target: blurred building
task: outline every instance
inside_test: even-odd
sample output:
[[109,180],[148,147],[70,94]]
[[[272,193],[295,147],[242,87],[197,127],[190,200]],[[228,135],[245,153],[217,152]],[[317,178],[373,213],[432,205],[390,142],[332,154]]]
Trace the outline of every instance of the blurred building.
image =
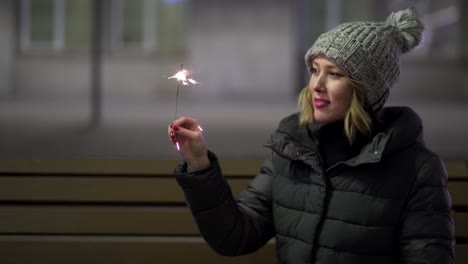
[[[184,64],[203,85],[183,89],[182,94],[186,104],[196,104],[197,109],[184,114],[200,114],[206,116],[206,123],[219,124],[229,123],[226,119],[239,119],[237,129],[244,130],[246,124],[267,122],[269,131],[283,114],[293,109],[296,94],[307,82],[308,75],[304,66],[303,55],[319,34],[344,21],[365,20],[384,20],[391,11],[412,7],[420,14],[426,26],[423,44],[411,54],[403,58],[401,80],[392,91],[389,104],[405,104],[414,102],[425,107],[435,102],[451,105],[465,105],[468,99],[467,76],[468,38],[465,33],[468,29],[468,5],[462,1],[416,0],[412,1],[390,0],[381,1],[363,0],[349,1],[339,0],[295,1],[269,0],[242,0],[232,1],[196,0],[0,0],[0,97],[3,106],[2,125],[14,127],[13,122],[21,130],[35,130],[25,125],[34,123],[35,115],[43,113],[38,126],[45,126],[51,120],[66,120],[96,118],[104,123],[126,116],[139,116],[139,121],[149,123],[160,120],[166,124],[172,117],[176,83],[166,79]],[[243,103],[258,104],[269,104],[272,109],[286,109],[273,119],[266,107],[255,113],[243,113]],[[14,142],[26,142],[12,135],[24,134],[12,132],[10,141],[2,147],[20,156],[27,153],[27,146],[15,147]],[[226,103],[234,105],[239,102],[238,111],[219,110],[215,107],[226,108]],[[134,123],[123,120],[121,126],[134,127]],[[424,119],[430,121],[432,117],[426,113]],[[202,109],[203,105],[210,105],[210,110]],[[457,115],[451,118],[457,119],[461,110],[457,109]],[[433,141],[439,137],[429,133]],[[241,150],[234,157],[242,157]],[[438,116],[451,115],[441,112]],[[88,143],[84,140],[82,150]]]
[[[189,115],[198,119],[202,125],[208,147],[217,154],[234,195],[244,190],[261,165],[265,150],[263,146],[281,118],[296,111],[296,96],[309,80],[302,56],[320,34],[344,21],[369,20],[383,21],[391,11],[412,7],[419,13],[426,27],[422,45],[401,60],[401,79],[391,92],[387,105],[409,105],[422,117],[426,144],[446,161],[456,229],[456,263],[468,263],[467,165],[468,151],[468,2],[460,0],[115,0],[0,0],[0,263],[7,263],[240,263],[273,263],[275,256],[274,240],[257,253],[242,257],[222,257],[215,254],[201,237],[184,200],[184,196],[171,172],[181,155],[167,138],[167,126],[176,116]],[[202,85],[180,86],[180,97],[176,99],[177,82],[167,79],[179,70],[182,63]],[[174,114],[178,99],[178,115]]]
[[[410,64],[437,65],[448,66],[453,69],[446,71],[438,71],[437,78],[431,79],[434,74],[420,74],[425,77],[403,93],[453,98],[466,93],[460,89],[463,78],[460,65],[463,57],[463,45],[461,5],[458,1],[382,1],[361,0],[352,2],[339,0],[325,1],[267,1],[261,0],[247,1],[171,0],[102,0],[101,25],[93,21],[93,9],[98,1],[84,0],[1,0],[1,16],[2,36],[1,69],[2,79],[0,92],[4,97],[11,93],[23,96],[40,96],[87,97],[90,73],[89,69],[93,27],[102,26],[103,88],[108,96],[117,95],[125,97],[148,97],[159,98],[170,92],[164,76],[173,72],[181,62],[195,69],[197,75],[204,77],[206,85],[198,88],[196,94],[201,96],[222,95],[273,97],[281,98],[294,94],[299,83],[297,72],[303,73],[301,56],[320,33],[344,21],[372,19],[383,19],[391,11],[412,6],[421,13],[427,27],[423,44],[408,60]],[[435,82],[456,82],[449,92],[430,87]],[[400,86],[407,86],[414,74],[405,74]],[[429,68],[403,64],[411,69],[418,68],[418,75]],[[425,92],[421,94],[417,87],[421,87]]]

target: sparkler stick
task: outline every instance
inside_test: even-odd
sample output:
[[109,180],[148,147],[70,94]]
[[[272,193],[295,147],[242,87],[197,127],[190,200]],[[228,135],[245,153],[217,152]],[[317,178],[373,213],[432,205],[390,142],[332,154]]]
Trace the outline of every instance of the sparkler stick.
[[[178,83],[176,97],[176,101],[175,116],[174,120],[178,119],[177,118],[178,106],[178,102],[179,92],[181,80],[179,79],[178,78],[177,83]],[[181,67],[180,72],[183,72],[183,64],[181,64]]]
[[[184,85],[188,85],[189,83],[194,84],[201,84],[192,78],[186,78],[192,74],[188,71],[183,69],[183,64],[181,64],[181,67],[179,72],[178,72],[174,75],[168,78],[169,79],[176,79],[178,84],[177,89],[176,97],[175,116],[174,120],[176,120],[178,115],[178,101],[180,86],[180,84]],[[176,144],[177,150],[180,150],[179,144],[177,141]],[[200,131],[201,130],[203,128],[199,127]]]
[[180,85],[181,84],[185,86],[189,84],[189,83],[194,84],[202,84],[191,78],[186,78],[191,75],[191,72],[187,71],[188,70],[183,69],[183,64],[181,64],[181,67],[179,72],[178,72],[174,75],[168,78],[169,79],[176,79],[178,83],[177,89],[176,100],[176,105],[175,116],[174,120],[178,119],[177,118],[178,106],[178,101]]

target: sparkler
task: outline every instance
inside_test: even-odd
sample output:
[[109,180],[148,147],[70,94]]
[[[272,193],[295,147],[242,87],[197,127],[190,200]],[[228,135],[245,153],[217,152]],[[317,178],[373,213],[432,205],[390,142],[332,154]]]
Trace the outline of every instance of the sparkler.
[[178,83],[177,89],[176,100],[176,105],[175,116],[174,120],[177,120],[178,101],[180,85],[181,84],[185,86],[187,86],[189,83],[194,84],[202,84],[191,78],[188,78],[192,73],[184,69],[183,68],[183,64],[181,64],[180,71],[178,72],[174,75],[168,78],[169,79],[176,79]]
[[[176,79],[177,83],[178,83],[177,87],[176,100],[175,112],[175,116],[174,120],[178,119],[177,118],[178,108],[178,102],[180,86],[181,84],[185,86],[189,85],[189,83],[194,84],[202,84],[191,78],[187,78],[193,74],[191,72],[184,69],[183,68],[183,64],[181,64],[180,71],[178,72],[174,75],[170,77],[167,78],[170,79]],[[179,144],[177,141],[176,144],[177,150],[180,150]],[[202,129],[199,125],[199,128],[202,132]]]

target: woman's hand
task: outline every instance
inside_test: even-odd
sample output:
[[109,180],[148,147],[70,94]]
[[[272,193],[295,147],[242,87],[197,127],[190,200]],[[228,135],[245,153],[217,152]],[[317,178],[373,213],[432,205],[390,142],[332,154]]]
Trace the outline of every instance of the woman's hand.
[[187,117],[181,117],[173,122],[168,128],[168,133],[170,138],[174,144],[178,144],[179,150],[183,158],[187,163],[189,167],[192,171],[196,171],[205,169],[210,166],[210,162],[208,158],[207,148],[205,144],[203,135],[202,130],[197,120]]

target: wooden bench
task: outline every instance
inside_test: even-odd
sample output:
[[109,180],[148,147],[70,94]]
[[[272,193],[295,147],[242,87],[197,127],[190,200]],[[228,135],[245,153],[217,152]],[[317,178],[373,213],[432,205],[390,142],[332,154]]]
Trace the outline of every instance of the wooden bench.
[[[171,160],[54,160],[36,159],[8,160],[2,159],[0,163],[0,263],[68,263],[141,263],[275,263],[274,241],[270,242],[258,252],[243,257],[225,257],[217,255],[208,247],[200,236],[189,212],[183,200],[183,195],[171,172],[177,161]],[[452,196],[457,239],[456,254],[457,263],[468,263],[468,176],[466,164],[458,162],[446,163],[450,179],[449,188]],[[243,190],[261,166],[262,161],[223,161],[222,166],[235,194]]]

